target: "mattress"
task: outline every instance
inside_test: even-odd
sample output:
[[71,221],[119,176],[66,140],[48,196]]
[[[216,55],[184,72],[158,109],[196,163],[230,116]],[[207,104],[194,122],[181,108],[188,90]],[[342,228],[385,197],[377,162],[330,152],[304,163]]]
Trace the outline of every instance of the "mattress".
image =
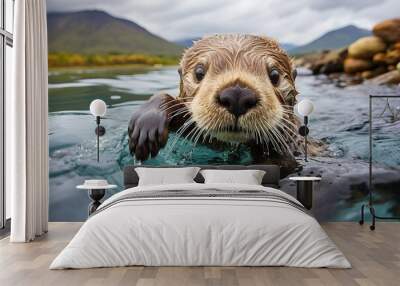
[[330,239],[318,223],[296,199],[277,189],[254,185],[226,184],[193,184],[135,187],[116,194],[105,201],[99,208],[84,224],[72,240],[50,265],[50,269],[110,267],[141,265],[148,266],[277,266],[351,268],[350,264],[343,254]]

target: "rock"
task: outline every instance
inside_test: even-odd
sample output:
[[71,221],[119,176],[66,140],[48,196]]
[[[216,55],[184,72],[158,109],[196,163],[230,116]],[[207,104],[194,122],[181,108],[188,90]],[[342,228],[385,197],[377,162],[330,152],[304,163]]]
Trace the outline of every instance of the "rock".
[[397,65],[397,69],[400,73],[400,61]]
[[370,83],[379,85],[390,84],[399,84],[400,82],[400,71],[398,70],[393,70],[376,77],[368,81],[370,82]]
[[343,62],[337,61],[333,61],[335,62],[327,62],[327,63],[322,65],[320,69],[320,73],[325,74],[329,74],[341,72],[343,71]]
[[365,71],[361,73],[361,77],[364,79],[370,79],[374,77],[373,72],[374,71],[369,70],[367,71]]
[[326,51],[306,55],[296,60],[296,64],[310,69],[313,74],[321,74],[319,73],[327,74],[343,72],[343,61],[347,54],[347,49],[340,50]]
[[318,60],[318,64],[321,65],[320,72],[321,73],[328,75],[333,73],[337,73],[345,71],[344,70],[343,62],[347,55],[347,49],[341,49],[343,50],[338,50],[330,51],[329,53],[325,53],[323,57],[319,62]]
[[361,73],[361,77],[364,79],[370,79],[385,73],[387,72],[387,68],[384,66],[379,66],[379,67],[373,70],[371,70],[365,71]]
[[400,50],[395,49],[395,50],[388,51],[386,54],[386,63],[389,65],[394,65],[400,62]]
[[392,19],[386,20],[377,24],[373,27],[373,34],[378,37],[382,38],[385,42],[391,43],[398,42],[400,41],[400,18],[394,18],[396,19]]
[[396,69],[396,66],[392,65],[388,65],[387,67],[388,71],[392,71]]
[[393,45],[393,49],[395,49],[400,50],[400,42],[398,42]]
[[346,58],[344,62],[344,70],[346,73],[353,74],[359,72],[361,72],[372,69],[373,65],[372,62],[371,62],[367,60],[351,58]]
[[385,64],[386,64],[386,54],[384,53],[378,53],[374,55],[372,60],[374,64],[380,65]]
[[371,37],[364,37],[359,39],[350,45],[348,49],[348,53],[350,57],[355,58],[364,59],[368,59],[372,58],[375,54],[385,51],[387,46],[386,45],[384,41],[380,38],[373,36],[369,36]]

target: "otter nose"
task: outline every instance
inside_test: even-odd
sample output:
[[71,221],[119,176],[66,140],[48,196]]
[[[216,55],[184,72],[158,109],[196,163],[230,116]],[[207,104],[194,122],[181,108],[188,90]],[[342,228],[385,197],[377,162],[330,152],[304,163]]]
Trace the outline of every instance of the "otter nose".
[[238,117],[246,113],[250,109],[256,106],[258,100],[254,92],[247,88],[240,87],[239,84],[235,86],[229,87],[222,90],[218,95],[217,99],[219,104],[224,107],[232,114]]

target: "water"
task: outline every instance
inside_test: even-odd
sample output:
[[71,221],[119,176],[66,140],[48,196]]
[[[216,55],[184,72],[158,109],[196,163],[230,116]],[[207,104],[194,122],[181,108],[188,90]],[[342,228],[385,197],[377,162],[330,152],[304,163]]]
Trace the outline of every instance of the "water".
[[[154,93],[167,92],[173,95],[178,94],[178,74],[175,68],[158,69],[138,68],[123,68],[119,69],[84,70],[74,70],[51,72],[49,78],[50,199],[50,221],[81,221],[87,218],[87,206],[90,202],[86,192],[75,188],[86,179],[97,178],[104,178],[120,187],[113,192],[122,191],[122,170],[125,165],[136,163],[129,154],[127,143],[127,125],[133,111]],[[322,175],[323,181],[316,186],[313,212],[319,220],[358,220],[359,207],[366,200],[368,171],[368,93],[389,93],[400,92],[394,87],[381,87],[361,85],[344,88],[337,87],[324,76],[303,76],[298,77],[297,86],[301,99],[307,97],[313,101],[316,108],[310,119],[310,136],[324,140],[329,144],[329,156],[313,158],[304,167],[302,174]],[[400,121],[393,119],[388,110],[380,117],[387,101],[378,99],[374,106],[374,166],[375,198],[380,215],[400,215],[400,196],[398,190],[400,186]],[[239,152],[234,148],[219,152],[199,145],[194,148],[190,142],[178,139],[176,148],[172,152],[168,152],[169,148],[162,150],[156,158],[146,161],[146,165],[206,164],[251,164],[251,157],[246,147],[240,147]],[[101,121],[106,130],[106,135],[100,139],[100,164],[96,160],[96,151],[95,120],[88,110],[90,102],[97,98],[103,99],[108,105],[107,117]],[[295,185],[286,179],[282,183],[282,189],[295,195]],[[393,112],[400,117],[399,100],[390,100]],[[170,134],[169,144],[174,141],[174,134]]]

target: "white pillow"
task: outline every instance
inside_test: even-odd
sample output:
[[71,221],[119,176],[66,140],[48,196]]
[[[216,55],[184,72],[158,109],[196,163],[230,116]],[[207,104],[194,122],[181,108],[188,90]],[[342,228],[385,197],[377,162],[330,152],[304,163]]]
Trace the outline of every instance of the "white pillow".
[[172,184],[176,184],[195,183],[194,179],[201,168],[195,167],[169,168],[155,168],[139,167],[134,169],[137,173],[139,178],[138,186],[159,185]]
[[200,172],[204,178],[206,184],[213,183],[229,183],[242,184],[257,185],[261,185],[264,176],[266,172],[261,170],[223,170],[205,169]]

